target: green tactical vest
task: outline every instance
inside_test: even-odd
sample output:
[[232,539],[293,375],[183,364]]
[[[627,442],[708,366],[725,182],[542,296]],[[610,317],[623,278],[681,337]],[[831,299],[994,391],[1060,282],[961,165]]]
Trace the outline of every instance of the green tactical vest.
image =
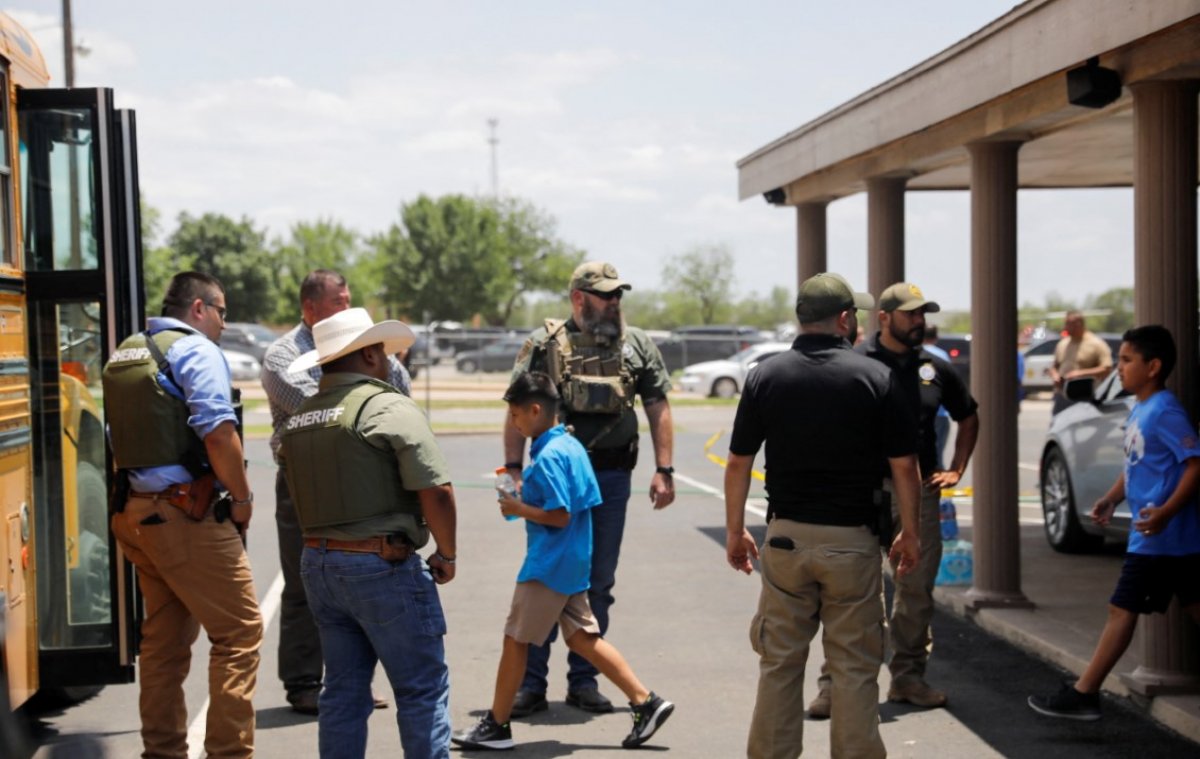
[[[112,448],[117,468],[126,469],[183,464],[191,469],[206,464],[207,456],[203,442],[188,425],[189,409],[184,401],[168,393],[158,380],[158,366],[146,344],[147,336],[144,332],[129,336],[111,355],[102,373],[105,410],[109,423]],[[150,338],[164,355],[176,341],[191,333],[176,329],[166,329],[155,334]]]
[[404,530],[415,545],[421,546],[427,539],[426,528],[418,505],[410,498],[405,498],[396,459],[392,452],[378,449],[365,441],[357,430],[359,417],[368,400],[380,394],[399,391],[385,383],[370,379],[360,383],[323,390],[304,401],[284,425],[282,443],[288,483],[303,530],[355,523],[395,513],[407,513],[413,517],[412,531]]
[[624,337],[603,344],[593,336],[567,330],[563,320],[546,319],[545,325],[547,336],[544,346],[547,372],[559,389],[564,411],[572,413],[595,414],[621,414],[632,408],[635,394],[635,381],[622,359]]

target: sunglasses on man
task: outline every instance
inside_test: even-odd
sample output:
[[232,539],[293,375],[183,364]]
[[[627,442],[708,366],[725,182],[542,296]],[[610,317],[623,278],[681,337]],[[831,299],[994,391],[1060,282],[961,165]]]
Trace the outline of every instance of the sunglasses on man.
[[586,289],[582,290],[584,292],[606,301],[616,300],[620,300],[624,291],[621,287],[608,292],[602,292]]

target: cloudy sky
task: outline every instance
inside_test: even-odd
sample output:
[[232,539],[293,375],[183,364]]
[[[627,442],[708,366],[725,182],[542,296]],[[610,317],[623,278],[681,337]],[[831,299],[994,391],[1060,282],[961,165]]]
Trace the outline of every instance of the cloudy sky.
[[[201,3],[94,0],[74,3],[75,40],[90,51],[75,62],[78,86],[113,86],[119,106],[138,110],[142,195],[171,222],[181,211],[245,215],[280,236],[296,221],[331,217],[369,235],[396,221],[400,204],[421,194],[488,193],[491,189],[487,120],[498,119],[499,190],[531,200],[558,218],[560,236],[597,258],[611,261],[637,285],[657,288],[665,259],[698,243],[726,243],[735,251],[739,293],[764,293],[777,283],[795,288],[794,212],[736,198],[737,159],[958,41],[1013,7],[1013,0],[935,0],[834,2],[556,0],[377,2],[320,3],[309,0],[207,0]],[[1041,303],[1049,290],[1074,299],[1132,282],[1132,199],[1128,190],[1023,192],[1020,201],[1019,299]],[[907,240],[908,276],[947,307],[969,307],[969,207],[967,193],[909,193]],[[865,197],[839,200],[829,208],[829,265],[865,288],[866,252]],[[61,0],[32,0],[6,7],[38,40],[57,85],[62,86]]]

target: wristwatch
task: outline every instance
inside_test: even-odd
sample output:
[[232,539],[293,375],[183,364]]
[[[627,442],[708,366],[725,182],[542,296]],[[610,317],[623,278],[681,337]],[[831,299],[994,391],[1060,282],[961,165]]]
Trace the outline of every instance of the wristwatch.
[[669,477],[673,476],[675,470],[673,466],[656,466],[656,472],[665,475]]

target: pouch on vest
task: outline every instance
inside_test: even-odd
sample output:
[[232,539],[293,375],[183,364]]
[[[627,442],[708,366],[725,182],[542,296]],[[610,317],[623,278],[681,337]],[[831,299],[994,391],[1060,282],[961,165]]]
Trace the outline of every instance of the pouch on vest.
[[581,336],[568,333],[563,320],[546,319],[547,338],[544,347],[548,374],[559,390],[565,411],[572,413],[619,415],[632,406],[635,389],[632,375],[625,369],[622,358],[624,339],[611,346],[582,346],[575,344],[583,340]]

